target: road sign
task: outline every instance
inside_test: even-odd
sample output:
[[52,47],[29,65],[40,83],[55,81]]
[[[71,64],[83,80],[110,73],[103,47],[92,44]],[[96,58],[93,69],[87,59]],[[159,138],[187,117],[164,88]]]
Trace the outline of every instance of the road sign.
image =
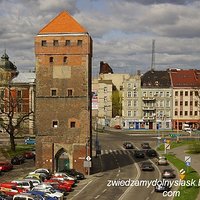
[[191,164],[191,156],[185,156],[185,162],[190,162]]
[[165,143],[165,148],[166,150],[170,150],[170,144]]
[[181,173],[179,174],[185,174],[185,170],[183,169],[182,168],[179,172]]
[[91,157],[89,156],[87,156],[86,159],[87,161],[91,161]]
[[91,168],[92,164],[91,165],[91,161],[84,161],[84,167],[87,168]]
[[186,162],[186,166],[191,166],[191,162]]

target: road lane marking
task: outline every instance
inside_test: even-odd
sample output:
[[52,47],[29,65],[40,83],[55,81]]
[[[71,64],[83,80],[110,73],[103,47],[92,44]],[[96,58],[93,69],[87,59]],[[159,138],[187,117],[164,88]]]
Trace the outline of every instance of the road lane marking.
[[[136,175],[135,180],[138,180],[141,175],[141,171],[138,164],[136,162],[131,156],[129,156],[133,161],[137,171],[137,177]],[[119,198],[118,200],[122,200],[126,195],[132,188],[132,186],[129,186],[125,191]]]
[[94,199],[98,199],[100,196],[101,195],[97,195]]
[[148,197],[144,200],[149,200],[151,198],[149,197]]
[[102,192],[102,194],[106,192],[107,190],[108,189],[104,189]]
[[152,195],[154,192],[154,188],[151,192]]
[[[93,180],[92,180],[88,182],[78,193],[73,196],[75,197],[76,196],[80,194],[92,181],[93,183]],[[71,198],[72,200],[73,198],[73,197]]]

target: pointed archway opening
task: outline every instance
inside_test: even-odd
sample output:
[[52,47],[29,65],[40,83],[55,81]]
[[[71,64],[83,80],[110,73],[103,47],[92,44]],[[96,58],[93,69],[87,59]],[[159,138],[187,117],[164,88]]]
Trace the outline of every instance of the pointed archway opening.
[[56,172],[63,172],[70,168],[70,164],[68,155],[65,149],[63,148],[62,148],[56,153],[55,158],[55,166]]

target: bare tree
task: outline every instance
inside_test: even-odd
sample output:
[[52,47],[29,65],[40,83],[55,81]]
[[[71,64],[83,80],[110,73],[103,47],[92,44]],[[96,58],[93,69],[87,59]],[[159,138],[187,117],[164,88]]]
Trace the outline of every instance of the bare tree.
[[12,88],[10,84],[9,86],[5,87],[4,86],[1,90],[0,105],[0,125],[5,132],[9,135],[11,148],[12,151],[15,151],[16,148],[15,137],[19,132],[20,126],[27,120],[29,120],[29,116],[33,113],[33,111],[28,109],[26,112],[22,112],[21,107],[23,104],[23,98],[19,97],[18,97],[16,89]]

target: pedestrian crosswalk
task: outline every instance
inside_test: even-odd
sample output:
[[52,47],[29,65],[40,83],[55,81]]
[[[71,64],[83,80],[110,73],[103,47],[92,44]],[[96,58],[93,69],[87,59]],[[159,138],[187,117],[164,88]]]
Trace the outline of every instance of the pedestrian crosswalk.
[[120,155],[118,154],[123,155],[124,154],[129,155],[127,154],[132,155],[134,154],[134,150],[127,150],[113,149],[115,150],[111,149],[104,149],[102,150],[101,151],[101,155],[110,154],[116,154]]

